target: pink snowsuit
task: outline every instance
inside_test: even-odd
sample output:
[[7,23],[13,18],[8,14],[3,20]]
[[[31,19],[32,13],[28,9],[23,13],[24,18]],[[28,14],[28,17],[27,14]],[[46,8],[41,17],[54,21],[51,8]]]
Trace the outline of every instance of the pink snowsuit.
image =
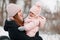
[[44,25],[46,20],[44,17],[40,18],[42,17],[34,18],[30,17],[32,18],[28,17],[25,19],[25,24],[24,25],[26,32],[27,35],[31,37],[34,37],[35,35],[39,30],[39,28],[43,28]]
[[36,17],[32,17],[28,15],[28,17],[23,21],[25,21],[24,26],[26,31],[26,35],[28,35],[30,37],[34,37],[35,35],[39,30],[39,28],[43,28],[44,25],[46,21],[46,18],[42,16],[38,15],[40,14],[40,9],[41,11],[40,5],[37,4],[33,6],[30,10],[30,12],[31,12],[36,15]]

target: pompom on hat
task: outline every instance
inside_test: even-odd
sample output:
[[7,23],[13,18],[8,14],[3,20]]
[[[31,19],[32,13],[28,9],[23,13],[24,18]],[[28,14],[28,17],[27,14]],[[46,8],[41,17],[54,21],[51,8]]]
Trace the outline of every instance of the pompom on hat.
[[7,5],[6,9],[8,14],[8,18],[16,15],[17,12],[21,10],[21,9],[18,5],[11,3],[8,5]]
[[40,15],[41,10],[40,3],[39,2],[35,2],[37,3],[31,7],[33,8],[30,9],[30,12],[34,13],[36,16]]

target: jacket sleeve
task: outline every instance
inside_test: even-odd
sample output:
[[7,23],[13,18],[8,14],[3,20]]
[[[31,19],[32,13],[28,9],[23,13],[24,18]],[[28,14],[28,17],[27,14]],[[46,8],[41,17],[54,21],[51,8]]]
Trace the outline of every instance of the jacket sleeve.
[[39,25],[40,28],[44,28],[44,26],[46,22],[46,18],[42,16],[42,18],[40,18]]
[[20,31],[24,31],[25,30],[24,26],[20,26],[22,27],[18,27],[19,32]]
[[[13,28],[13,23],[9,21],[5,20],[7,21],[5,21],[4,30],[7,31],[11,28]],[[11,27],[11,25],[12,25],[12,26]]]
[[7,21],[5,21],[4,30],[7,31],[8,31],[8,25]]
[[38,22],[37,21],[34,21],[26,23],[24,25],[26,31],[28,31],[36,27],[37,24],[38,26]]

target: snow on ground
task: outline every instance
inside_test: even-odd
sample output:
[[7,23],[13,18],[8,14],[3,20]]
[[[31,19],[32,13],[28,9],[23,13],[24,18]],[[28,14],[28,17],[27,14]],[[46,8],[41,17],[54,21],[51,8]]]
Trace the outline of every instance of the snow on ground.
[[8,32],[4,31],[3,27],[0,26],[0,36],[8,36]]
[[40,34],[40,35],[43,39],[44,40],[60,40],[60,35],[56,34],[50,35],[52,34],[47,35],[49,34]]
[[40,36],[44,39],[42,40],[60,40],[60,35],[58,34],[52,34],[46,33],[48,34],[44,33],[40,33],[39,36]]

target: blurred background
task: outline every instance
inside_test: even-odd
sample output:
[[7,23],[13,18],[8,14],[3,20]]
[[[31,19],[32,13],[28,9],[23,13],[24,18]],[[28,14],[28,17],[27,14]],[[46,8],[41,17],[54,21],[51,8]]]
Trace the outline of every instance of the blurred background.
[[[55,34],[56,36],[56,34],[60,35],[60,5],[60,0],[0,0],[0,26],[3,27],[6,17],[7,19],[6,7],[9,3],[13,3],[17,4],[21,7],[24,14],[24,18],[25,17],[28,15],[29,11],[29,10],[31,7],[32,6],[38,1],[39,1],[41,5],[41,10],[42,8],[41,12],[41,15],[45,17],[46,17],[47,20],[44,28],[42,29],[40,29],[40,34],[47,34],[47,35],[51,34],[49,35]],[[59,35],[59,40],[60,38],[60,37]],[[41,35],[41,36],[42,36],[43,35]],[[57,40],[58,40],[58,39],[57,38]]]

